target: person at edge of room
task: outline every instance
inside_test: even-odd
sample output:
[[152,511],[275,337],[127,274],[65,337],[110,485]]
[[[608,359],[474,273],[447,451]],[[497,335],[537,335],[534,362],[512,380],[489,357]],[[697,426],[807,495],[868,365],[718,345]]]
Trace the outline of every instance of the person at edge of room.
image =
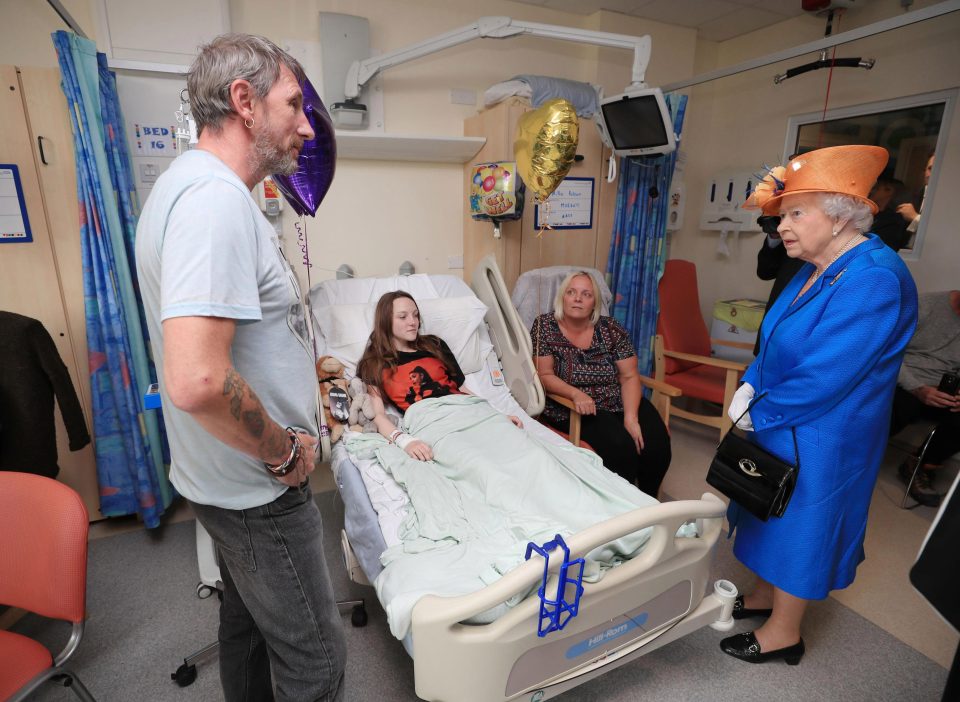
[[[960,290],[925,293],[919,296],[919,318],[917,330],[907,347],[894,396],[891,429],[891,437],[919,418],[936,421],[937,428],[924,457],[924,464],[917,472],[910,490],[911,497],[921,504],[934,507],[940,504],[941,496],[933,484],[933,474],[946,459],[960,451],[960,393],[949,375],[960,375]],[[909,483],[918,459],[919,448],[899,466],[898,475],[905,484]]]
[[[460,387],[465,383],[465,376],[448,345],[438,336],[419,334],[421,323],[419,309],[413,297],[405,291],[393,291],[381,296],[374,313],[374,328],[364,352],[357,366],[357,375],[367,386],[367,390],[373,402],[376,423],[379,433],[416,460],[426,461],[433,460],[433,449],[428,443],[399,429],[387,414],[386,403],[390,403],[402,412],[420,400],[447,396],[453,394],[471,394]],[[430,394],[419,393],[411,384],[414,376],[419,376],[420,383],[429,377]],[[509,416],[510,422],[522,429],[522,422],[517,416]]]
[[315,136],[303,110],[300,82],[306,77],[298,62],[266,38],[228,33],[201,47],[187,77],[190,105],[200,133],[197,148],[179,156],[158,179],[144,207],[137,229],[136,259],[172,455],[170,480],[189,503],[216,546],[224,588],[219,628],[221,682],[226,700],[343,700],[346,642],[324,557],[321,517],[307,481],[317,454],[316,375],[299,288],[274,231],[250,193],[266,175],[295,173],[302,144]]
[[876,205],[866,196],[889,158],[885,148],[851,145],[819,149],[801,155],[773,170],[758,185],[744,207],[779,208],[781,240],[789,256],[806,262],[767,313],[758,357],[747,370],[728,412],[753,442],[783,460],[799,464],[796,487],[782,517],[763,522],[731,500],[728,516],[736,557],[759,577],[753,591],[735,600],[733,615],[736,619],[765,617],[760,628],[723,639],[719,645],[726,654],[754,664],[781,659],[797,665],[806,651],[800,628],[809,600],[825,599],[831,590],[848,587],[864,557],[863,543],[870,500],[885,450],[897,373],[917,319],[917,289],[902,259],[869,231]]
[[895,209],[903,218],[907,223],[907,230],[909,233],[909,241],[904,245],[911,250],[915,243],[915,237],[921,221],[923,208],[928,188],[935,162],[935,153],[931,153],[928,158],[924,171],[924,187],[919,212],[913,204],[909,202],[900,205]]
[[[670,436],[658,412],[642,394],[635,350],[627,332],[615,319],[600,314],[599,289],[593,277],[585,271],[571,271],[558,288],[553,312],[540,315],[534,320],[531,332],[537,372],[546,391],[569,399],[581,415],[581,437],[593,447],[606,467],[637,486],[645,493],[656,498],[671,460]],[[570,411],[548,397],[542,417],[547,424],[561,431],[567,431]]]

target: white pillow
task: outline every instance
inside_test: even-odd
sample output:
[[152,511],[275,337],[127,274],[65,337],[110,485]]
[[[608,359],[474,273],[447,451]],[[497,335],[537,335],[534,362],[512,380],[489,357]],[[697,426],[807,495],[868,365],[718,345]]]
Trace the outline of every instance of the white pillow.
[[[491,349],[488,344],[483,344],[479,335],[479,328],[488,309],[475,295],[458,297],[417,300],[423,322],[421,333],[437,335],[447,343],[465,374],[473,373],[483,368],[485,358]],[[324,343],[325,353],[338,358],[344,365],[348,375],[355,375],[357,365],[366,347],[372,329],[376,303],[362,303],[324,306],[313,310]]]

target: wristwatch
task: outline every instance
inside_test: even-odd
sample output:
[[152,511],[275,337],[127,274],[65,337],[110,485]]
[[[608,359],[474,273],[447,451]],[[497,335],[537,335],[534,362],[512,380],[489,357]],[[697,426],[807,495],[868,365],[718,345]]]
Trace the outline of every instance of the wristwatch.
[[295,469],[303,449],[302,443],[296,431],[292,427],[287,427],[286,430],[291,442],[291,452],[285,461],[278,465],[272,465],[264,462],[265,468],[273,475],[277,477],[282,477],[290,473]]

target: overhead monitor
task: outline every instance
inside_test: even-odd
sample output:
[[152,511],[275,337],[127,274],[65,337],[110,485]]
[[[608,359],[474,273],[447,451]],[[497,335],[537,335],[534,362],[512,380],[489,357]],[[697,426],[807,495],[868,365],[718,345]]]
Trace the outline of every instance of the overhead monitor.
[[631,89],[623,94],[603,99],[600,104],[600,111],[595,118],[604,143],[620,156],[640,156],[670,153],[675,150],[675,137],[672,123],[661,90],[657,88]]

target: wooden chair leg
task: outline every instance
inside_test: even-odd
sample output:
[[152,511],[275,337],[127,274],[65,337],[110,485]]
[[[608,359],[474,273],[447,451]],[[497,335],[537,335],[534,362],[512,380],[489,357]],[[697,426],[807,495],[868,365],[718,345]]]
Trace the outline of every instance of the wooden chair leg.
[[571,411],[570,414],[569,437],[570,442],[575,446],[580,447],[581,420],[581,415],[575,411]]
[[724,395],[724,399],[722,411],[720,431],[721,433],[721,438],[729,431],[732,426],[732,421],[728,415],[728,411],[737,388],[740,373],[732,369],[727,369],[726,371]]

